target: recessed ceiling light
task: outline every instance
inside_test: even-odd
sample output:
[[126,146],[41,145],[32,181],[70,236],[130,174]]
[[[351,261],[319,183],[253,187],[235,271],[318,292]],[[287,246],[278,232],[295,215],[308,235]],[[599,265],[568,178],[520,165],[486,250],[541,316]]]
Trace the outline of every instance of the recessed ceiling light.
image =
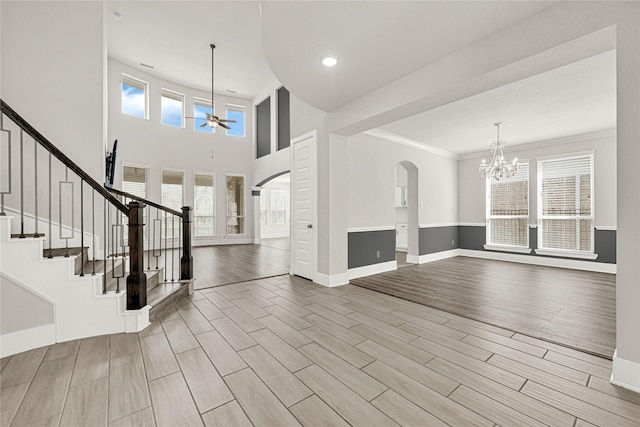
[[332,67],[336,65],[337,64],[337,60],[335,57],[327,56],[322,59],[322,64],[327,67]]

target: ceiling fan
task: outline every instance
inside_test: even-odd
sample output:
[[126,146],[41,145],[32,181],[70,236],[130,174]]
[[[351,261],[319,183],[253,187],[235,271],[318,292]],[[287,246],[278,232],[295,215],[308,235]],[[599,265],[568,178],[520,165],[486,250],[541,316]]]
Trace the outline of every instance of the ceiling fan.
[[[220,126],[226,129],[232,129],[225,123],[236,123],[236,121],[227,119],[221,119],[217,116],[213,114],[214,108],[214,54],[215,44],[210,44],[211,50],[211,65],[212,63],[211,72],[211,108],[212,114],[207,113],[206,122],[199,126],[202,127],[209,126],[213,128]],[[203,120],[203,117],[186,117],[190,118]]]

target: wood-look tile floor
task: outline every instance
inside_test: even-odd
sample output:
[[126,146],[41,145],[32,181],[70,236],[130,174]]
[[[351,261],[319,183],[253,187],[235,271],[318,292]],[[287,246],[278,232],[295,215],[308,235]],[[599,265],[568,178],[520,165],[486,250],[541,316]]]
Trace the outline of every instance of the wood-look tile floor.
[[196,291],[139,334],[116,334],[57,344],[1,359],[1,426],[149,426],[252,426],[327,425],[342,426],[497,426],[637,426],[640,421],[640,395],[609,384],[611,361],[353,285],[326,288],[296,277],[281,276]]
[[615,274],[610,274],[472,258],[459,256],[425,264],[416,265],[372,276],[351,280],[351,283],[472,319],[610,358],[615,350],[616,338],[616,309]]

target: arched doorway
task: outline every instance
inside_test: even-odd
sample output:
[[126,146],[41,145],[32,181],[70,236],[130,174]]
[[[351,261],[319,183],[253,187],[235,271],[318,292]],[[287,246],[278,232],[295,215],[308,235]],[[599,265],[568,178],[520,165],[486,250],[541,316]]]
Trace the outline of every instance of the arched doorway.
[[401,161],[396,164],[396,186],[395,209],[396,233],[396,260],[398,264],[398,268],[411,264],[418,263],[419,253],[419,208],[418,173],[418,168],[411,161]]

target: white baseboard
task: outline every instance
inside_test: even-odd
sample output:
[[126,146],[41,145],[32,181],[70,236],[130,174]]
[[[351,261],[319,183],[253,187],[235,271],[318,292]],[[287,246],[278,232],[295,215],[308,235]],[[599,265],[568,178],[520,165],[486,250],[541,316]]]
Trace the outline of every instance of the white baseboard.
[[511,253],[494,252],[463,249],[458,249],[458,255],[479,258],[506,261],[528,264],[555,267],[580,270],[614,274],[616,273],[616,264],[602,263],[587,261],[559,258],[515,254]]
[[[422,264],[431,262],[443,259],[454,257],[460,255],[459,249],[454,249],[450,250],[437,252],[429,254],[421,255],[417,257],[417,263]],[[412,261],[409,260],[409,257],[407,257],[407,262],[412,262],[415,257],[416,256],[412,256]]]
[[348,278],[351,279],[382,273],[388,271],[397,270],[397,261],[391,261],[369,265],[361,267],[353,268],[348,270]]
[[328,275],[320,273],[316,273],[313,280],[314,282],[327,287],[333,287],[348,284],[349,280],[349,277],[348,273],[344,273],[333,275]]
[[616,349],[613,356],[613,368],[610,383],[631,390],[640,394],[640,363],[622,359],[617,356],[617,349]]
[[55,324],[52,323],[28,329],[5,334],[0,336],[0,359],[14,354],[56,343],[56,335]]
[[145,328],[150,325],[149,317],[149,313],[151,306],[147,305],[142,308],[138,310],[125,310],[123,314],[125,317],[125,332],[129,333],[132,332],[140,332]]

